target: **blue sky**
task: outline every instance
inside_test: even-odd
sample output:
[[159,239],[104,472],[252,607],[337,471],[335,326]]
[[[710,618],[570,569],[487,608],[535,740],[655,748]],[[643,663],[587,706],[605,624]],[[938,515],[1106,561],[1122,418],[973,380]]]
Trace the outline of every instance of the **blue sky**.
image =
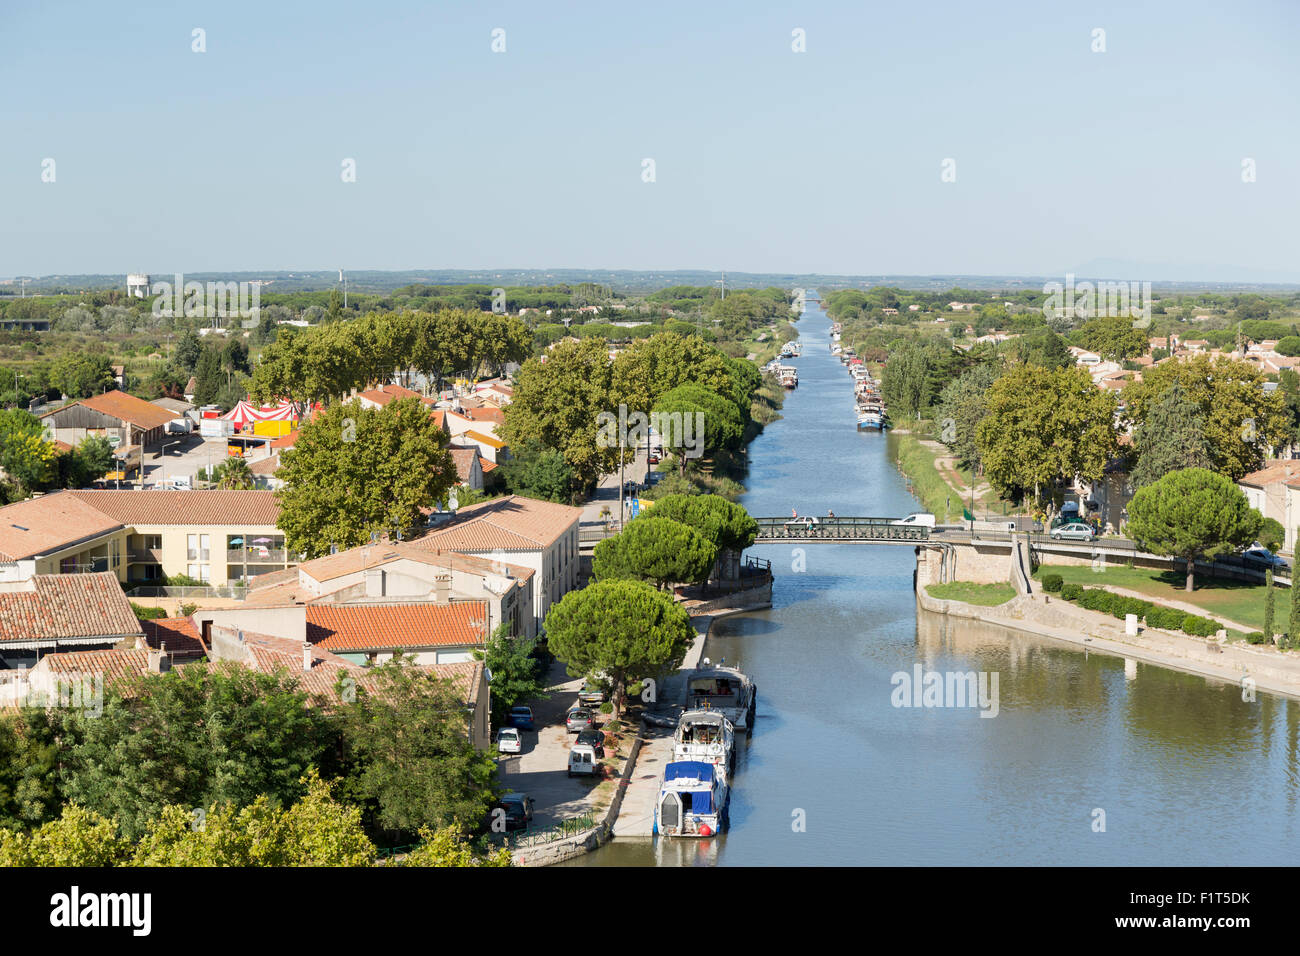
[[[0,66],[0,276],[81,272],[461,268],[713,269],[837,273],[1058,275],[1104,261],[1122,278],[1300,281],[1293,240],[1300,217],[1300,56],[1295,51],[1300,2],[1120,3],[607,2],[267,3],[9,3],[0,12],[5,51]],[[505,29],[506,52],[491,52],[493,28]],[[1242,159],[1255,160],[1257,181],[1242,183]],[[206,31],[206,53],[191,52],[194,28]],[[956,182],[941,182],[941,162],[955,159]],[[806,53],[791,51],[794,29],[806,30]],[[642,182],[642,159],[654,159],[656,182]],[[356,182],[341,181],[342,162],[356,160]],[[1105,53],[1092,53],[1094,28],[1105,29]],[[55,182],[41,182],[44,159],[55,160]]]

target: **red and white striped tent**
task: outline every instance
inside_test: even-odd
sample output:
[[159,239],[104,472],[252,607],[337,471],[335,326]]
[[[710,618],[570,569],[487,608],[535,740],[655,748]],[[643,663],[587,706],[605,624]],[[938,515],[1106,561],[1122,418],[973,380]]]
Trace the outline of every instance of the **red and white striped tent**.
[[256,408],[246,401],[241,400],[231,411],[221,418],[230,421],[237,427],[241,428],[250,423],[261,421],[282,420],[294,420],[298,417],[292,402],[285,401],[274,407],[266,408]]

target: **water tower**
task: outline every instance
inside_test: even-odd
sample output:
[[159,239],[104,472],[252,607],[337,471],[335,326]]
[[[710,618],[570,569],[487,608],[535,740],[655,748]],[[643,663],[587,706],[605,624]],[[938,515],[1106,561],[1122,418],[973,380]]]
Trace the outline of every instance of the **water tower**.
[[146,274],[131,274],[127,276],[127,295],[142,299],[147,297],[150,293],[150,276]]

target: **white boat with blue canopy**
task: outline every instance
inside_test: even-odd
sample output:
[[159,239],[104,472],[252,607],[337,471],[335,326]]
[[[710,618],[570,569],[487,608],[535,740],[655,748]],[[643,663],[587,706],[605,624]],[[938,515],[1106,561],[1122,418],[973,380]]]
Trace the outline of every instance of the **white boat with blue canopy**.
[[728,828],[729,787],[713,764],[700,761],[674,761],[666,765],[654,811],[654,833],[658,835],[700,838],[712,837]]

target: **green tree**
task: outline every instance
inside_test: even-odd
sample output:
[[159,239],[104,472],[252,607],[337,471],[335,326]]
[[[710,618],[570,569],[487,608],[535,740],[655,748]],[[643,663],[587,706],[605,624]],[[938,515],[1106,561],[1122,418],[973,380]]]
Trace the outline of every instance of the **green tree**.
[[50,380],[52,385],[70,398],[87,398],[113,388],[115,380],[109,358],[106,353],[91,354],[81,353],[69,353],[56,360],[50,372]]
[[924,349],[914,344],[906,344],[890,354],[882,375],[882,395],[891,410],[904,419],[918,419],[929,406],[931,399],[930,366]]
[[1020,364],[1037,366],[1052,369],[1063,369],[1072,367],[1075,363],[1064,339],[1051,328],[1045,326],[1003,343],[1004,347],[1009,355]]
[[217,478],[216,487],[220,489],[233,490],[245,490],[254,488],[254,477],[246,460],[241,457],[227,457],[215,470]]
[[0,830],[0,867],[103,867],[116,865],[124,859],[130,846],[120,838],[112,820],[76,805],[67,805],[58,819],[44,824],[30,834],[19,831]]
[[26,707],[0,718],[0,827],[25,829],[54,819],[60,810],[61,794],[58,779],[60,743],[68,744],[67,738],[60,739],[58,712],[37,707]]
[[502,623],[488,641],[484,651],[474,651],[475,657],[483,662],[492,675],[491,688],[492,721],[495,726],[504,726],[510,708],[524,701],[546,698],[546,682],[537,659],[532,655],[538,640],[513,636],[508,633],[508,625]]
[[693,495],[673,494],[656,499],[652,512],[644,517],[673,519],[692,528],[720,551],[740,552],[752,545],[757,537],[758,525],[744,507],[715,494]]
[[107,439],[101,436],[86,436],[76,448],[58,457],[59,485],[66,488],[82,488],[99,479],[109,470],[113,463],[113,450]]
[[216,805],[197,813],[187,806],[171,805],[163,808],[135,849],[132,862],[137,866],[196,866],[215,867],[286,866],[366,866],[375,862],[376,849],[363,830],[360,808],[339,803],[333,798],[330,785],[321,779],[313,767],[299,780],[306,794],[286,809],[262,795],[246,806]]
[[1249,545],[1258,535],[1262,519],[1258,512],[1251,509],[1243,492],[1227,477],[1205,469],[1189,468],[1170,473],[1137,492],[1128,507],[1127,533],[1145,550],[1182,559],[1186,562],[1186,591],[1194,591],[1195,560],[1202,558],[1211,559]]
[[44,440],[42,422],[29,412],[19,409],[0,410],[0,467],[28,493],[45,489],[55,479],[58,470],[56,448]]
[[711,455],[722,449],[733,447],[743,438],[743,420],[739,409],[730,398],[699,385],[685,384],[666,392],[655,402],[654,411],[661,440],[665,448],[673,451],[679,463],[679,473],[684,475],[689,459],[706,454]]
[[1294,335],[1289,335],[1279,339],[1275,350],[1280,354],[1284,356],[1292,357],[1300,355],[1300,336]]
[[1212,468],[1234,481],[1261,467],[1269,450],[1285,443],[1292,432],[1292,423],[1281,391],[1265,392],[1263,372],[1249,362],[1202,354],[1185,361],[1163,363],[1146,371],[1141,380],[1127,385],[1123,393],[1127,414],[1133,423],[1142,424],[1159,397],[1177,381],[1188,400],[1199,406],[1203,417],[1205,437]]
[[1142,355],[1147,350],[1149,343],[1145,331],[1134,327],[1132,319],[1124,316],[1097,317],[1085,323],[1079,331],[1079,340],[1085,348],[1098,354],[1108,361],[1119,362]]
[[194,374],[195,382],[194,403],[200,406],[218,403],[222,390],[229,383],[222,369],[220,350],[214,344],[208,344],[202,350],[196,364]]
[[1275,633],[1275,603],[1274,578],[1272,567],[1266,569],[1265,579],[1264,630],[1265,642],[1272,643]]
[[988,390],[995,380],[997,373],[991,365],[982,363],[971,368],[945,386],[940,393],[936,414],[940,439],[949,447],[960,462],[978,473],[981,462],[976,435],[979,423],[984,419],[988,409],[987,398]]
[[601,541],[595,548],[592,563],[593,575],[601,581],[619,578],[631,578],[652,582],[662,589],[673,583],[702,583],[706,581],[717,557],[717,548],[690,526],[666,517],[657,517],[657,505],[652,512],[629,523],[618,535]]
[[666,595],[643,582],[624,580],[600,581],[569,593],[549,610],[545,622],[550,651],[566,663],[570,675],[577,677],[602,672],[610,682],[615,713],[621,714],[629,680],[664,675],[681,664],[696,635],[687,612]]
[[1204,416],[1200,406],[1188,398],[1181,384],[1175,380],[1151,406],[1144,421],[1134,429],[1133,442],[1139,457],[1131,477],[1136,488],[1152,483],[1169,472],[1190,467],[1209,468],[1211,463],[1204,427]]
[[203,350],[203,342],[193,329],[186,329],[177,342],[173,355],[174,362],[188,374],[193,374]]
[[[1295,648],[1300,647],[1300,588],[1293,576],[1290,588],[1290,612],[1288,630],[1288,647]],[[1300,540],[1300,527],[1297,527],[1297,539]]]
[[450,826],[463,830],[477,826],[492,805],[495,762],[490,754],[476,750],[467,731],[473,713],[466,708],[465,695],[449,681],[400,657],[375,668],[370,687],[357,687],[355,700],[341,708],[345,748],[355,764],[346,782],[352,797],[369,803],[380,826],[388,830],[406,832]]
[[988,479],[1003,495],[1033,489],[1035,499],[1041,501],[1044,490],[1076,477],[1091,481],[1099,478],[1118,444],[1114,420],[1117,403],[1114,396],[1095,387],[1086,371],[1078,368],[1057,369],[1025,364],[1011,369],[989,388],[987,413],[976,427],[976,440]]
[[[742,387],[747,374],[734,367],[727,356],[695,334],[683,335],[671,332],[665,332],[634,342],[615,356],[611,374],[611,405],[625,404],[629,412],[649,413],[663,395],[683,385],[693,384],[730,397],[739,404],[742,398],[747,408],[749,395],[738,396],[738,380]],[[757,369],[750,363],[745,363],[756,373]]]
[[65,754],[63,772],[65,798],[118,822],[124,835],[137,840],[160,807],[170,804],[198,807],[229,803],[242,807],[262,795],[287,803],[301,794],[300,776],[319,761],[329,735],[321,709],[311,708],[292,675],[259,673],[242,668],[222,666],[204,669],[194,668],[141,677],[132,684],[130,697],[113,685],[105,687],[102,714],[75,710],[68,715],[71,737],[77,741]]
[[332,406],[300,430],[294,449],[284,452],[277,476],[286,483],[276,492],[282,507],[278,525],[284,530],[289,549],[313,556],[328,554],[332,543],[340,549],[366,543],[373,532],[408,532],[423,522],[423,511],[443,499],[458,480],[445,432],[432,420],[424,404],[413,398],[395,401],[380,409],[363,408],[359,402]]
[[573,471],[560,451],[547,448],[535,439],[530,439],[520,446],[511,448],[511,456],[500,465],[503,480],[509,492],[529,497],[557,502],[568,502],[572,500],[575,480]]
[[503,847],[488,855],[478,854],[460,831],[453,827],[445,827],[435,831],[425,828],[420,831],[421,844],[401,859],[399,865],[407,867],[504,867],[512,865],[510,852]]
[[617,413],[616,403],[611,403],[610,377],[611,373],[607,344],[598,338],[579,342],[561,342],[548,352],[544,363],[536,358],[525,361],[516,378],[514,399],[506,408],[500,435],[511,447],[535,441],[544,447],[559,450],[565,457],[581,489],[593,488],[600,478],[617,468],[618,449],[601,440],[600,412]]

